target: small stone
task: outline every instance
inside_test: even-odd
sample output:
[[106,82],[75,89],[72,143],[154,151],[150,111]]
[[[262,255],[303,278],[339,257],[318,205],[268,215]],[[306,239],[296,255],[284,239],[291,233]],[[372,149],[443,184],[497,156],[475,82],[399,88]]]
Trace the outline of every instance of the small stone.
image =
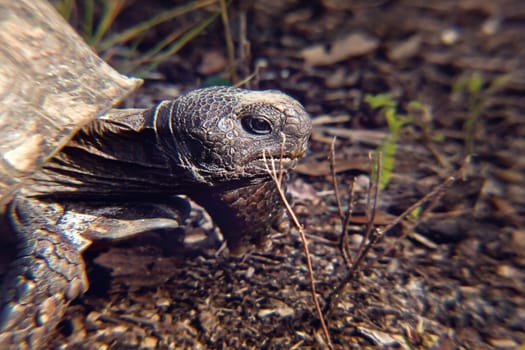
[[128,329],[128,327],[121,325],[116,325],[118,326],[114,326],[111,330],[111,334],[116,335],[118,335],[126,333]]
[[396,45],[390,49],[388,53],[388,57],[393,60],[402,60],[407,59],[418,54],[422,43],[422,39],[420,35],[413,35],[413,36]]
[[165,314],[163,315],[163,319],[162,323],[166,325],[171,325],[173,322],[173,316],[170,314]]
[[202,310],[199,314],[199,321],[202,328],[205,332],[209,334],[213,332],[216,328],[218,324],[218,321],[215,315],[212,311],[206,310]]
[[525,249],[525,230],[514,230],[516,231],[512,232],[512,244],[518,248]]
[[157,314],[156,310],[151,310],[147,309],[149,310],[142,310],[142,312],[140,312],[141,317],[143,317],[153,322],[157,322],[159,319],[158,312]]
[[162,298],[157,299],[155,305],[159,308],[163,309],[167,309],[171,304],[171,303],[170,299],[164,297],[160,297]]
[[514,268],[514,267],[507,265],[499,265],[496,271],[499,276],[507,278],[512,278],[519,274],[519,271]]
[[257,312],[258,317],[263,318],[275,314],[275,310],[273,309],[260,309],[258,313]]
[[98,324],[100,324],[100,322],[99,320],[101,316],[101,313],[96,311],[93,311],[89,313],[86,318],[86,328],[91,330],[96,329],[98,328]]
[[363,236],[359,234],[354,234],[350,235],[350,241],[353,247],[354,246],[358,246],[362,243],[363,239]]
[[282,317],[286,317],[291,316],[294,314],[294,309],[290,307],[286,306],[285,307],[281,307],[277,309],[277,313]]
[[518,345],[514,340],[510,339],[502,339],[492,338],[494,339],[489,339],[488,342],[495,347],[499,349],[515,349]]
[[497,33],[501,28],[502,20],[500,17],[490,17],[484,21],[481,27],[481,30],[484,34],[489,35],[493,35]]
[[281,220],[277,225],[275,228],[277,232],[281,233],[285,233],[289,231],[290,229],[290,224],[289,220]]
[[444,30],[441,34],[441,42],[447,45],[452,45],[456,43],[459,40],[460,36],[459,30],[456,28],[449,28]]
[[158,343],[158,339],[152,336],[148,336],[144,338],[141,343],[141,347],[148,349],[152,349],[156,348]]
[[255,268],[253,266],[249,266],[245,274],[245,275],[247,279],[251,279],[253,276],[255,272]]

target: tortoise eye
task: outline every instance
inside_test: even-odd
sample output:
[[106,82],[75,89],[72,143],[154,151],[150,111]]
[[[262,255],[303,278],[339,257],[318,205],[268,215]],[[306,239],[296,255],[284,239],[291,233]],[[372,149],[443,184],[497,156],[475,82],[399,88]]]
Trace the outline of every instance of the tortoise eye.
[[248,132],[252,134],[263,135],[268,134],[272,132],[272,126],[270,122],[266,118],[259,116],[247,116],[242,118],[241,122],[244,129]]

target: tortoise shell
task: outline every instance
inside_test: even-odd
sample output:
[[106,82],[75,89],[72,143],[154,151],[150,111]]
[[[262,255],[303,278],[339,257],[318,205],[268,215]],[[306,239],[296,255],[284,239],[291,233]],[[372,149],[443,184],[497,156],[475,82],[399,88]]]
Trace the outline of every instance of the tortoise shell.
[[0,0],[0,83],[0,206],[5,205],[24,181],[65,145],[78,129],[103,114],[141,84],[141,80],[121,75],[107,64],[91,50],[49,3],[40,1],[16,1]]

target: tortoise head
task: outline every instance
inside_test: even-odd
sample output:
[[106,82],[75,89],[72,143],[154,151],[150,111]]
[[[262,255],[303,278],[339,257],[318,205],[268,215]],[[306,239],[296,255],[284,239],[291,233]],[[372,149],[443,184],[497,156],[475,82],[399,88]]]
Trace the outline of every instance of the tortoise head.
[[191,91],[174,101],[170,107],[170,132],[174,138],[178,156],[174,160],[183,164],[199,181],[216,185],[237,180],[246,180],[253,183],[259,179],[268,177],[266,162],[273,158],[282,164],[285,170],[293,167],[297,161],[305,152],[312,127],[309,115],[297,101],[285,94],[277,91],[251,91],[230,87],[213,87]]

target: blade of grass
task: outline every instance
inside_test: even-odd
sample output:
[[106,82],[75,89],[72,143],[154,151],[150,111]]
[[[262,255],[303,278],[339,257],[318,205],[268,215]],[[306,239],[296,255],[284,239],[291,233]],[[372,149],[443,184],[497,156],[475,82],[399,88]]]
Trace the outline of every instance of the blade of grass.
[[97,48],[99,46],[100,42],[104,36],[109,30],[115,19],[122,10],[124,6],[126,0],[105,0],[104,3],[104,12],[102,17],[98,25],[94,34],[90,38],[89,44],[93,47]]
[[71,17],[72,12],[75,5],[75,0],[61,0],[57,5],[57,10],[66,21],[69,21]]
[[231,32],[230,27],[227,8],[228,5],[226,0],[220,0],[221,17],[223,24],[228,57],[229,74],[229,78],[233,83],[237,82],[237,79],[235,65],[235,57],[234,46]]
[[[238,60],[237,71],[243,76],[249,75],[250,69],[251,60],[250,43],[247,38],[247,16],[245,8],[240,8],[238,16],[239,31],[238,38]],[[242,80],[246,82],[240,85],[246,84],[246,88],[251,89],[252,87],[251,81],[246,79]],[[255,74],[257,74],[260,64],[256,64],[255,69]]]
[[141,33],[159,24],[194,10],[211,5],[217,2],[219,0],[200,0],[176,8],[172,10],[162,12],[158,15],[125,30],[119,33],[113,35],[100,43],[98,50],[101,51],[106,50],[118,44],[122,44],[132,39]]
[[249,75],[240,81],[233,85],[236,87],[241,87],[245,85],[246,85],[246,88],[250,88],[248,83],[254,78],[258,75],[259,71],[259,66],[256,66],[254,72]]
[[213,14],[206,19],[202,21],[198,24],[192,29],[182,36],[179,40],[162,52],[153,57],[150,64],[146,65],[146,67],[138,72],[142,73],[150,71],[159,64],[177,52],[189,42],[202,32],[205,29],[218,18],[219,14],[218,12]]
[[83,17],[82,30],[84,38],[91,46],[91,42],[93,30],[94,8],[94,0],[86,0],[84,3],[84,13]]
[[129,72],[144,64],[154,62],[156,58],[165,48],[170,46],[175,41],[181,37],[184,33],[189,30],[190,24],[178,30],[173,32],[155,45],[153,48],[147,51],[138,58],[133,60],[127,64],[124,70]]

